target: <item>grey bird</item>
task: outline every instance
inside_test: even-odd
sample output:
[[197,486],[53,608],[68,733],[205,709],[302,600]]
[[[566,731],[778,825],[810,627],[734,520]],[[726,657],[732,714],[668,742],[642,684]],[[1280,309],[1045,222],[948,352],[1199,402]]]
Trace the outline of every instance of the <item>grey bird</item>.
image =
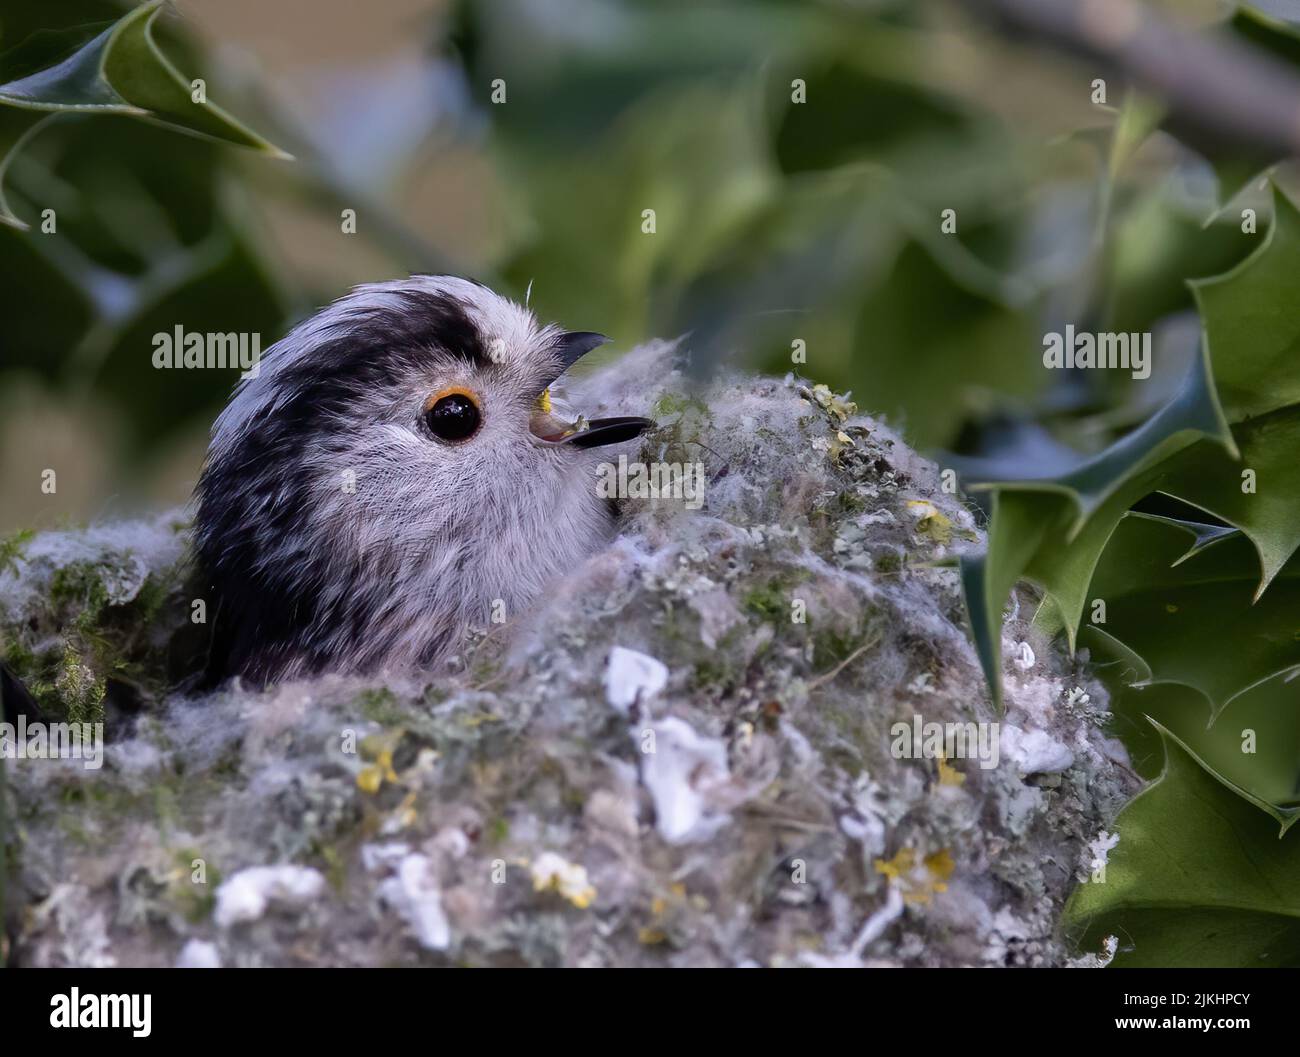
[[585,353],[609,340],[598,334],[539,325],[529,310],[472,281],[442,276],[419,277],[358,287],[300,325],[266,352],[255,375],[243,379],[218,418],[196,492],[195,538],[199,585],[214,627],[206,670],[208,684],[236,674],[257,685],[327,671],[351,673],[431,669],[457,647],[467,630],[525,610],[556,580],[609,542],[617,514],[594,486],[602,447],[634,439],[654,423],[641,417],[565,421],[550,408],[549,386]]

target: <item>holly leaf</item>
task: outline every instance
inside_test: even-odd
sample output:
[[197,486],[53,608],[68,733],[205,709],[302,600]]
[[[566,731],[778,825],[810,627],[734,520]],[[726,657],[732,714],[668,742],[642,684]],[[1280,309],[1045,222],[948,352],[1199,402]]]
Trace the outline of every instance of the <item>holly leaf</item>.
[[1300,545],[1300,515],[1296,498],[1300,493],[1300,408],[1289,409],[1232,428],[1241,456],[1235,460],[1220,447],[1206,443],[1196,444],[1176,459],[1159,481],[1159,489],[1211,514],[1245,534],[1256,549],[1258,564],[1253,600],[1262,596]]
[[1092,573],[1116,525],[1131,505],[1152,491],[1160,479],[1165,458],[1204,437],[1232,451],[1233,441],[1215,396],[1206,355],[1196,357],[1176,395],[1150,420],[1097,456],[1054,478],[971,485],[995,491],[987,556],[963,557],[963,582],[978,653],[995,698],[1000,703],[1001,650],[1000,643],[1001,612],[1011,588],[1022,578],[1038,584],[1073,646]]
[[[1221,520],[1227,526],[1130,518],[1111,538],[1087,595],[1107,603],[1107,625],[1083,630],[1080,640],[1111,661],[1116,714],[1130,725],[1125,741],[1137,755],[1152,756],[1135,713],[1154,714],[1183,740],[1218,778],[1287,827],[1297,817],[1300,734],[1292,680],[1300,669],[1300,564],[1300,472],[1295,455],[1300,445],[1300,323],[1289,308],[1291,279],[1300,263],[1300,214],[1289,200],[1275,191],[1274,221],[1257,252],[1224,275],[1194,284],[1218,391],[1239,455],[1207,440],[1188,447],[1166,460],[1147,484]],[[1242,751],[1248,734],[1253,747]]]
[[1225,274],[1191,283],[1214,366],[1214,381],[1228,422],[1234,423],[1300,403],[1300,316],[1294,309],[1296,276],[1300,273],[1300,214],[1290,200],[1273,188],[1274,218],[1258,250]]
[[[1224,521],[1248,537],[1257,552],[1254,592],[1246,601],[1259,600],[1300,545],[1300,466],[1294,456],[1300,436],[1300,317],[1291,310],[1291,289],[1300,270],[1300,210],[1274,189],[1274,220],[1257,251],[1223,275],[1192,284],[1202,317],[1206,346],[1176,395],[1144,425],[1097,456],[1054,478],[973,485],[994,490],[998,498],[989,527],[989,558],[964,576],[977,648],[996,697],[1001,667],[999,625],[1007,591],[1021,578],[1036,584],[1045,595],[1039,622],[1065,631],[1072,651],[1094,571],[1116,525],[1132,505],[1153,492],[1165,492]],[[1248,683],[1215,688],[1217,708]],[[999,543],[1000,534],[1032,532],[1032,537],[1019,544]]]
[[43,126],[54,119],[53,114],[27,109],[6,109],[0,105],[0,224],[11,226],[25,231],[30,226],[15,214],[4,193],[6,173],[12,160],[30,139],[34,137]]
[[[200,94],[160,50],[153,30],[164,0],[152,0],[131,11],[58,60],[0,83],[0,222],[26,231],[28,224],[16,216],[3,195],[3,176],[13,156],[53,117],[70,113],[110,114],[149,120],[186,133],[232,143],[286,159],[287,155]],[[32,56],[70,38],[63,34],[48,34],[8,52],[2,68],[10,72],[32,66]]]
[[1118,844],[1110,851],[1103,877],[1078,887],[1066,907],[1063,920],[1067,931],[1081,947],[1098,947],[1107,935],[1119,938],[1119,950],[1113,965],[1127,967],[1233,967],[1292,966],[1300,964],[1300,841],[1279,839],[1277,827],[1252,807],[1242,791],[1213,776],[1178,737],[1156,724],[1166,755],[1163,775],[1125,807],[1117,819]]
[[1293,308],[1295,275],[1300,274],[1300,213],[1285,195],[1274,192],[1274,220],[1258,250],[1224,275],[1193,283],[1213,364],[1214,382],[1241,458],[1213,445],[1201,444],[1186,451],[1167,468],[1158,488],[1210,513],[1245,532],[1257,549],[1260,569],[1256,598],[1262,595],[1300,545],[1300,461],[1294,456],[1300,445],[1300,316]]
[[1086,625],[1079,638],[1085,645],[1101,633],[1123,644],[1141,663],[1128,685],[1181,684],[1202,695],[1201,718],[1215,718],[1238,696],[1255,686],[1300,671],[1300,566],[1289,566],[1263,598],[1252,604],[1259,569],[1250,543],[1242,537],[1224,539],[1188,558],[1188,535],[1169,520],[1132,513],[1117,527],[1088,590],[1096,614],[1104,610],[1104,620]]
[[127,14],[115,25],[104,53],[101,74],[112,90],[131,106],[144,112],[149,118],[179,130],[248,148],[282,158],[290,157],[215,104],[206,100],[206,92],[196,101],[191,80],[183,76],[160,49],[154,34],[154,26],[162,10],[164,0],[153,0]]
[[[1171,683],[1117,688],[1111,692],[1112,727],[1123,739],[1135,769],[1146,778],[1158,778],[1164,756],[1163,747],[1151,719],[1168,729],[1193,752],[1202,766],[1278,823],[1286,832],[1300,815],[1297,779],[1300,775],[1300,710],[1295,708],[1296,684],[1281,676],[1251,688],[1235,698],[1211,724],[1207,722],[1208,711],[1202,694],[1185,686]],[[1091,656],[1105,672],[1108,668],[1125,678],[1141,670],[1141,664],[1132,665],[1132,656],[1121,653],[1108,654],[1098,643]]]

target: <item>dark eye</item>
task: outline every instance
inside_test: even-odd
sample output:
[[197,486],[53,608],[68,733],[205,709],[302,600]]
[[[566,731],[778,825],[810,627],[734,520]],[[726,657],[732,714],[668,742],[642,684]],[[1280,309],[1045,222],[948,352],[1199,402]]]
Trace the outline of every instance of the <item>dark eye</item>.
[[456,442],[466,440],[478,430],[481,422],[481,413],[475,396],[466,390],[450,389],[435,394],[428,400],[424,414],[426,424],[431,432],[442,441]]

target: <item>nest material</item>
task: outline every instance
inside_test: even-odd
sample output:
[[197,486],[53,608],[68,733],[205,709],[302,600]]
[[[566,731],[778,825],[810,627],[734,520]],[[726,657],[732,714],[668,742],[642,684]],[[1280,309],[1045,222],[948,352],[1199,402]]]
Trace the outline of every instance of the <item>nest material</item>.
[[[1072,955],[1056,924],[1065,897],[1109,844],[1103,828],[1133,788],[1121,750],[1103,734],[1105,693],[1013,614],[1006,625],[1007,715],[995,716],[964,626],[957,574],[936,561],[981,541],[972,513],[940,487],[939,470],[843,398],[798,380],[731,376],[693,393],[664,345],[647,347],[586,382],[583,400],[601,413],[647,413],[664,425],[644,440],[641,460],[704,464],[708,485],[702,510],[673,499],[627,500],[620,538],[562,583],[537,611],[479,631],[447,675],[363,680],[328,677],[253,693],[233,685],[198,700],[166,691],[177,628],[193,624],[193,600],[186,597],[184,515],[37,536],[16,546],[0,581],[0,649],[52,716],[108,724],[104,767],[88,771],[80,761],[7,761],[11,811],[8,899],[12,960],[29,965],[788,965],[792,964],[1061,965]],[[999,723],[1000,763],[895,757],[896,728],[923,722]]]

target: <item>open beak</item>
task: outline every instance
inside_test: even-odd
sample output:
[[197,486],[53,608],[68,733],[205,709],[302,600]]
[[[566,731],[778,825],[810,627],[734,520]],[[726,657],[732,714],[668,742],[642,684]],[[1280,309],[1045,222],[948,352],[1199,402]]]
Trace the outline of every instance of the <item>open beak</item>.
[[[530,422],[530,431],[543,443],[554,445],[565,444],[580,448],[594,448],[627,441],[635,438],[656,424],[652,420],[640,417],[615,417],[590,420],[580,417],[576,422],[567,422],[552,413],[548,384],[539,395]],[[609,338],[594,332],[570,332],[561,336],[556,344],[560,366],[551,382],[590,351],[608,342]]]

